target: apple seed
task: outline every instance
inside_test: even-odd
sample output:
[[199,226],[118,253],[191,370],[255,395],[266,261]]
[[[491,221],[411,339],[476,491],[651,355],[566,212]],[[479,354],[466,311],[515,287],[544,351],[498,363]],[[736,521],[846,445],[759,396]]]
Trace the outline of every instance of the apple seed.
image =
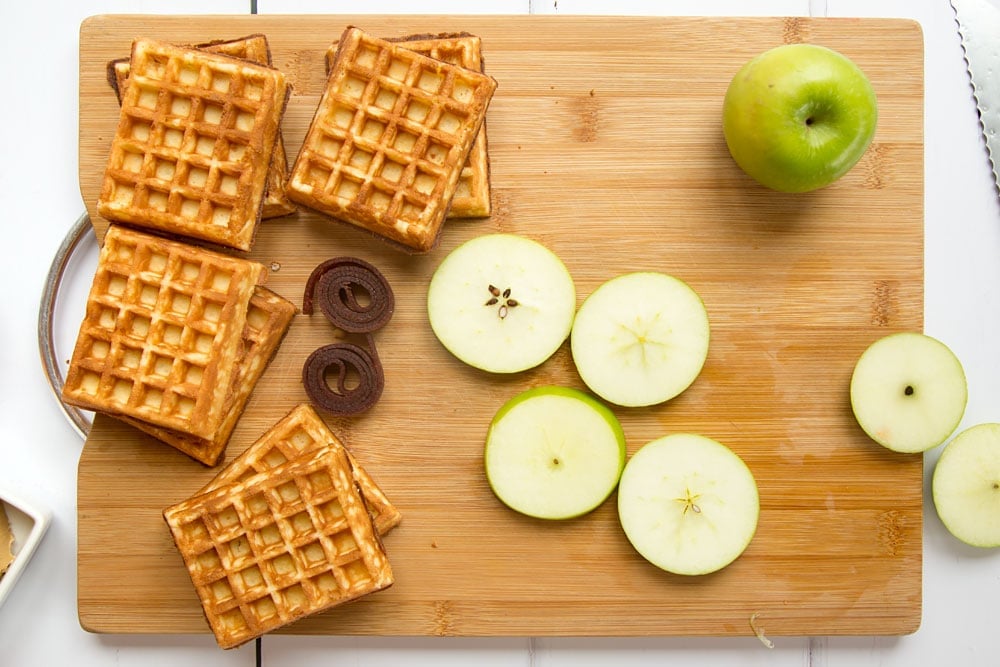
[[[508,287],[501,292],[498,288],[491,284],[487,288],[491,296],[483,305],[490,307],[499,304],[498,311],[498,316],[502,321],[508,315],[509,309],[519,305],[517,300],[510,298],[512,290]],[[501,304],[501,297],[503,301]]]
[[695,503],[700,496],[699,494],[691,494],[690,489],[685,489],[685,497],[674,499],[684,504],[682,514],[686,514],[690,508],[690,510],[697,514],[701,513],[700,507]]

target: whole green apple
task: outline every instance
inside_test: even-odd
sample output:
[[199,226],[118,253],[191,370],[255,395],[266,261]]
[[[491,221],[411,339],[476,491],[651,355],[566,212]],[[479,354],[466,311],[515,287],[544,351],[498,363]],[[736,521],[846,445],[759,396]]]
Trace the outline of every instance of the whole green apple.
[[781,192],[806,192],[829,185],[845,174],[857,163],[872,141],[878,116],[876,95],[866,75],[849,58],[829,48],[810,44],[789,44],[770,49],[747,62],[732,79],[723,101],[723,131],[731,156],[747,174],[765,186]]

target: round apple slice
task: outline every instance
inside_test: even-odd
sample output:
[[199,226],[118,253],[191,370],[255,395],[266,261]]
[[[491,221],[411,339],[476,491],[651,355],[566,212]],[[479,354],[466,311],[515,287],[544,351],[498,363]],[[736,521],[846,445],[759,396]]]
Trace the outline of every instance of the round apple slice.
[[619,519],[626,536],[638,553],[657,567],[676,574],[691,575],[707,574],[727,566],[743,553],[756,531],[759,513],[759,500],[757,484],[749,468],[737,454],[717,441],[700,435],[683,433],[669,435],[644,445],[628,461],[621,477],[618,492]]
[[706,309],[699,295],[681,280],[665,274],[653,272],[637,272],[618,276],[603,284],[584,301],[576,315],[571,334],[572,356],[581,378],[594,393],[614,404],[631,407],[654,405],[671,399],[686,389],[700,373],[708,353],[710,330]]
[[588,513],[602,503],[616,487],[625,462],[626,450],[624,433],[616,417],[608,408],[586,394],[571,388],[547,386],[527,390],[507,401],[496,414],[488,430],[484,455],[485,472],[493,492],[507,506],[526,515],[543,519],[568,519]]
[[510,234],[494,234],[473,238],[452,251],[437,268],[430,282],[427,300],[428,315],[432,329],[439,340],[454,356],[471,366],[494,373],[514,373],[535,367],[550,357],[568,337],[576,308],[576,295],[573,281],[563,262],[546,247],[528,238]]
[[858,359],[851,378],[850,395],[853,412],[862,429],[875,441],[890,450],[906,453],[924,452],[941,444],[955,431],[963,416],[967,400],[967,383],[963,368],[959,360],[945,344],[923,333],[903,332],[888,335],[871,344]]
[[976,547],[1000,547],[1000,423],[986,423],[970,427],[957,435],[943,450],[935,467],[932,479],[932,494],[937,513],[947,529],[959,540]]

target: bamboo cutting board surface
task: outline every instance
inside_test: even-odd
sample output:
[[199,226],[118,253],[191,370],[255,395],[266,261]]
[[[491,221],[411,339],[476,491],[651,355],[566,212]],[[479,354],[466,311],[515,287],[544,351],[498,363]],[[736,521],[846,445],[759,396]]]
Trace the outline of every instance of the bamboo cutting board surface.
[[[327,419],[403,513],[403,523],[384,539],[397,579],[391,589],[302,621],[285,631],[314,634],[457,635],[747,635],[753,613],[769,635],[910,633],[921,617],[922,459],[888,452],[867,439],[852,418],[847,388],[855,359],[870,342],[891,331],[923,329],[923,43],[918,24],[899,20],[690,18],[277,16],[183,17],[103,16],[84,22],[80,38],[80,176],[82,195],[99,232],[106,228],[93,209],[119,110],[105,79],[105,62],[128,53],[131,38],[145,36],[190,43],[262,32],[270,39],[275,65],[287,73],[294,87],[282,129],[293,161],[324,84],[323,52],[349,23],[384,36],[463,30],[481,35],[487,69],[500,83],[487,118],[495,213],[488,219],[447,223],[439,247],[425,256],[407,256],[349,228],[305,211],[262,224],[252,256],[271,268],[267,285],[300,305],[307,274],[324,259],[340,255],[358,255],[384,270],[398,298],[394,319],[374,337],[385,368],[386,388],[379,405],[360,417]],[[761,511],[757,535],[742,557],[725,570],[698,579],[658,571],[633,552],[617,523],[614,497],[588,516],[560,524],[531,520],[505,509],[490,492],[480,463],[487,424],[498,407],[518,390],[549,383],[581,387],[566,345],[538,369],[503,378],[462,366],[436,342],[425,317],[426,285],[442,257],[466,239],[496,231],[521,233],[545,243],[567,263],[581,300],[605,280],[627,271],[658,270],[683,278],[703,296],[712,323],[711,349],[702,374],[687,392],[660,407],[617,410],[630,450],[670,432],[692,431],[718,439],[744,457],[760,485]],[[79,461],[78,607],[81,624],[90,631],[124,633],[208,632],[198,601],[159,512],[205,485],[214,472],[110,419],[98,417]],[[828,189],[805,195],[783,195],[756,187],[730,160],[720,131],[721,102],[728,81],[745,60],[773,45],[798,41],[821,43],[846,53],[868,73],[879,97],[880,117],[874,144],[853,171]],[[299,316],[249,404],[226,453],[228,461],[305,397],[299,378],[305,356],[338,336],[322,317]]]

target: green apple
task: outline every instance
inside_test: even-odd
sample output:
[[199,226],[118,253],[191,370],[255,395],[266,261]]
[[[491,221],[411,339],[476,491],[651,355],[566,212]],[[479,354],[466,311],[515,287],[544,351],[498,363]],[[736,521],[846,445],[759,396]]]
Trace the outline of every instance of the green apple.
[[436,269],[428,287],[427,308],[431,326],[439,341],[457,358],[474,367],[496,373],[514,373],[537,366],[550,357],[569,336],[576,307],[576,295],[574,283],[563,262],[550,250],[534,240],[513,234],[490,234],[471,239],[452,251]]
[[878,114],[876,95],[865,73],[846,56],[828,48],[810,44],[789,44],[773,48],[748,61],[731,80],[723,100],[723,133],[732,157],[747,174],[765,186],[782,192],[806,192],[829,185],[845,174],[857,163],[869,146],[875,133]]
[[970,427],[957,435],[943,450],[935,467],[932,479],[932,496],[938,515],[947,529],[959,540],[976,547],[1000,547],[1000,423],[986,423]]
[[872,343],[860,356],[853,371],[850,386],[850,400],[855,417],[862,428],[873,440],[893,451],[908,453],[924,452],[941,444],[954,432],[963,417],[967,401],[967,382],[961,363],[951,350],[939,340],[918,332],[902,332],[888,335]]
[[628,539],[639,554],[662,570],[684,575],[699,575],[716,571],[730,564],[745,551],[756,531],[759,515],[759,496],[755,478],[743,460],[725,445],[701,435],[682,433],[665,436],[644,445],[628,461],[621,477],[618,493],[618,509],[621,525]]
[[507,506],[526,515],[543,519],[568,519],[588,513],[599,505],[611,494],[618,482],[626,457],[625,437],[619,421],[607,407],[581,391],[564,387],[546,386],[527,390],[510,399],[497,412],[488,429],[484,454],[485,474],[494,493]]
[[656,272],[635,272],[621,275],[606,282],[585,299],[578,312],[571,333],[571,349],[574,362],[582,379],[591,390],[605,400],[618,405],[632,407],[652,405],[671,399],[686,389],[699,374],[707,357],[710,334],[708,315],[701,298],[691,287],[676,277]]

